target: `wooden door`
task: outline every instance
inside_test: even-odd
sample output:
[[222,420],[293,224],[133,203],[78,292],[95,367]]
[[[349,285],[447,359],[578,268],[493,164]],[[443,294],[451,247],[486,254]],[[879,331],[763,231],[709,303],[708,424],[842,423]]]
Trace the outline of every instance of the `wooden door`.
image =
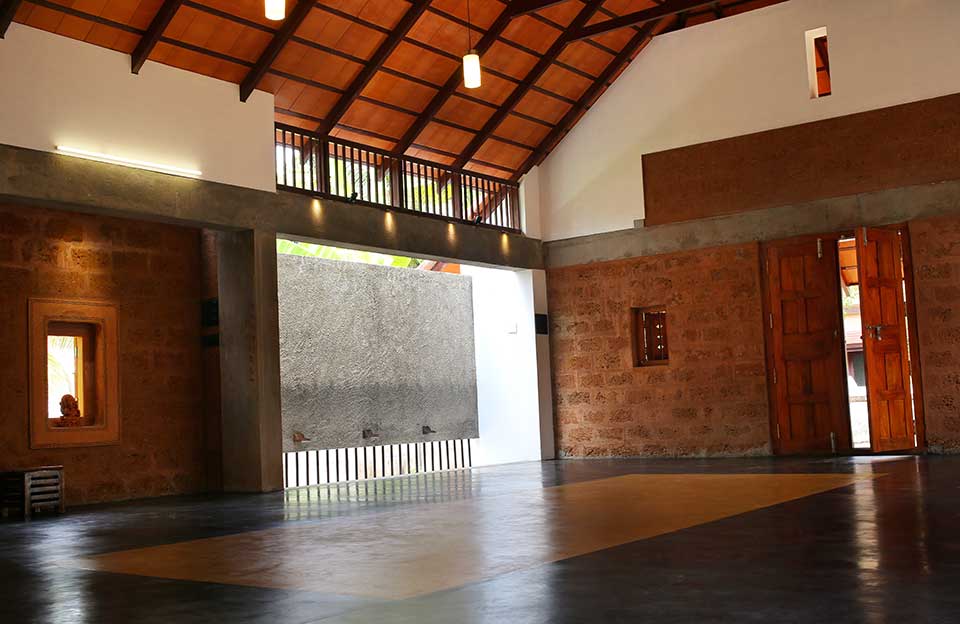
[[860,299],[863,334],[872,449],[876,452],[912,449],[916,446],[911,394],[904,283],[900,234],[896,230],[859,228],[857,232],[857,245],[860,280]]
[[766,248],[768,366],[774,430],[777,450],[780,454],[825,453],[850,450],[851,446],[846,390],[837,246],[837,236],[821,238],[807,238],[771,244]]

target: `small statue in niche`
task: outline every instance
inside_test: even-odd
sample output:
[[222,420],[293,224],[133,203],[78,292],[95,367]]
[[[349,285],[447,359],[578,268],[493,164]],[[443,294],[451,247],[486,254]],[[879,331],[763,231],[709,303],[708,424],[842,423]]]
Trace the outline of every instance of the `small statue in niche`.
[[73,396],[69,394],[64,394],[60,401],[61,416],[59,422],[59,427],[75,427],[82,426],[82,418],[77,399]]

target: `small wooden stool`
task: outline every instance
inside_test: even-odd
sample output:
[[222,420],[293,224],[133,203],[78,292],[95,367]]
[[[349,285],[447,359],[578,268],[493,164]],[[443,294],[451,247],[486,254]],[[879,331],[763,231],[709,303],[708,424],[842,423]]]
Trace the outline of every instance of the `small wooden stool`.
[[5,516],[13,509],[22,512],[23,519],[30,519],[33,513],[45,510],[54,509],[61,513],[64,513],[64,487],[63,466],[46,466],[38,468],[0,472],[0,508]]

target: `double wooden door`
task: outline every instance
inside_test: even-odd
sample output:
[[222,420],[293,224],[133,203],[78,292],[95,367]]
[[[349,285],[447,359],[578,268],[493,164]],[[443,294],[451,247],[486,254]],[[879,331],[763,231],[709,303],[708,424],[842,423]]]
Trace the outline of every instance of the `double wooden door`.
[[[838,235],[800,238],[766,245],[765,256],[767,319],[767,349],[770,395],[777,452],[784,454],[844,452],[852,449],[846,381],[847,376],[838,259]],[[896,230],[860,228],[857,233],[857,251],[872,450],[879,451],[914,449],[914,423],[911,408],[910,376],[900,236]]]

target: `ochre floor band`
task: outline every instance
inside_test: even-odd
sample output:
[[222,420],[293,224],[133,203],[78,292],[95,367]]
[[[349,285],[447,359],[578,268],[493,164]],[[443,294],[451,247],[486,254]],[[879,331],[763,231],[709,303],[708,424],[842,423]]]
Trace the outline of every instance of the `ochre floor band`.
[[376,512],[355,514],[226,536],[110,553],[63,563],[92,570],[184,580],[307,591],[382,599],[401,599],[457,587],[534,566],[648,538],[846,486],[875,475],[828,474],[639,474],[442,503],[409,505]]

